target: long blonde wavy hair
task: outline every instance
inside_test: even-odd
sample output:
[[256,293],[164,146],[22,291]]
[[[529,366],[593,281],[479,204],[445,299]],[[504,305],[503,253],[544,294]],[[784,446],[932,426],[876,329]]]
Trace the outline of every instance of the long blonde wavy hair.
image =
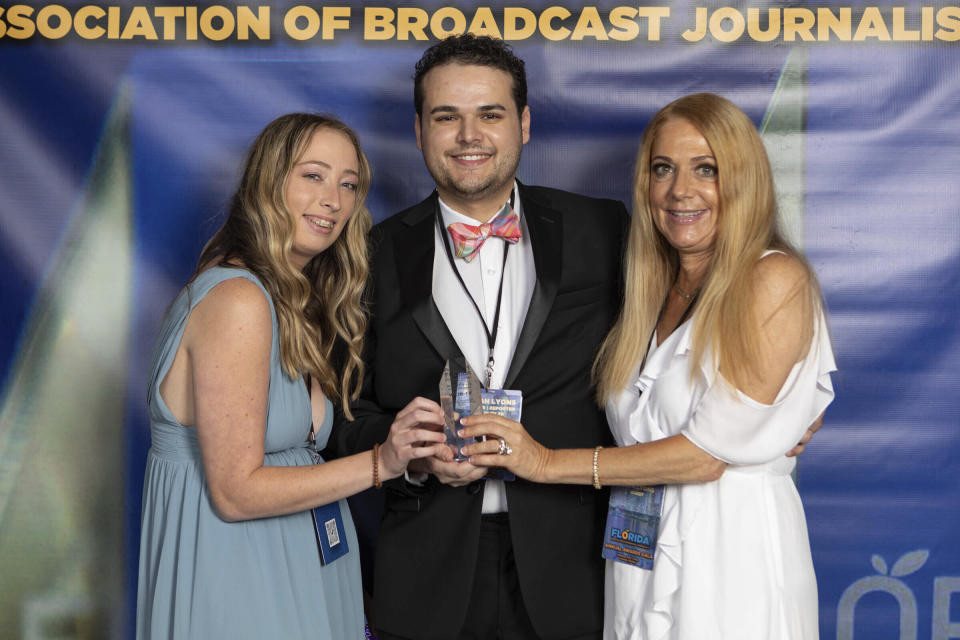
[[[278,117],[261,132],[250,149],[239,186],[232,199],[226,221],[203,248],[195,275],[212,264],[227,266],[241,264],[257,276],[271,296],[277,316],[281,362],[286,373],[292,377],[309,375],[316,379],[329,399],[341,402],[345,414],[352,420],[348,400],[358,397],[364,370],[361,354],[367,319],[362,297],[369,270],[367,236],[372,221],[365,204],[371,181],[371,169],[354,132],[341,121],[326,115],[295,113]],[[329,249],[317,255],[300,271],[290,263],[296,225],[285,200],[286,183],[294,165],[318,129],[329,129],[343,133],[351,142],[357,154],[359,177],[354,208],[342,233]]]
[[751,271],[766,249],[777,249],[798,259],[805,267],[814,310],[821,299],[814,274],[803,257],[787,243],[778,228],[776,198],[771,168],[762,140],[748,116],[731,102],[714,94],[702,93],[686,96],[669,104],[656,114],[645,130],[636,163],[632,220],[624,268],[625,284],[625,303],[618,320],[603,343],[593,368],[598,400],[601,404],[623,389],[646,352],[658,314],[678,272],[678,253],[656,228],[649,197],[652,147],[666,121],[681,118],[691,123],[707,141],[717,162],[718,172],[719,214],[712,263],[698,299],[692,328],[691,375],[710,347],[715,357],[712,364],[737,388],[753,375],[758,361],[757,320],[751,312]]

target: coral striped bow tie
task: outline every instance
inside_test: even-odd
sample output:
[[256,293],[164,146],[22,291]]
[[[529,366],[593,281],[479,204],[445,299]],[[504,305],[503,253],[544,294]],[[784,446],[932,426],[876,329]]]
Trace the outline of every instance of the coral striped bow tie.
[[507,242],[514,244],[522,237],[518,216],[514,213],[507,216],[499,216],[491,222],[478,225],[471,225],[463,223],[454,223],[447,227],[454,242],[455,256],[467,262],[471,261],[488,237],[494,236],[503,238]]

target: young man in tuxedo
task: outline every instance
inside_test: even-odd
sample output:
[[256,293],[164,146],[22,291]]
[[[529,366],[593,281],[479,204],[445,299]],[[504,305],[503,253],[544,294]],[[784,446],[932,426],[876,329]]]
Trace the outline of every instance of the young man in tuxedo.
[[[394,420],[443,427],[437,388],[446,360],[462,355],[489,387],[522,391],[522,422],[531,435],[547,447],[589,447],[612,444],[607,424],[593,397],[589,371],[599,345],[612,323],[621,301],[620,266],[628,218],[622,203],[521,184],[515,176],[522,148],[530,138],[531,111],[527,105],[524,64],[501,41],[467,34],[436,43],[418,61],[415,78],[416,139],[437,189],[425,200],[374,227],[366,378],[360,400],[353,404],[354,421],[338,420],[333,445],[343,454],[382,442]],[[380,639],[445,640],[460,638],[600,638],[602,629],[603,564],[599,555],[608,493],[593,488],[485,479],[485,471],[466,462],[432,459],[386,487],[386,508],[377,543],[374,584],[374,619]]]
[[[490,388],[516,389],[523,393],[523,423],[533,438],[549,448],[586,448],[613,443],[604,417],[594,401],[589,375],[593,359],[621,304],[621,259],[629,219],[622,203],[518,183],[515,175],[523,145],[529,141],[531,114],[526,102],[525,66],[502,41],[468,35],[449,38],[427,49],[415,69],[416,140],[437,188],[426,200],[385,220],[372,230],[371,319],[366,348],[366,374],[360,399],[353,404],[354,422],[338,417],[332,444],[335,453],[353,453],[383,441],[395,420],[443,428],[437,387],[445,362],[462,355]],[[375,563],[374,617],[380,640],[523,639],[600,639],[602,631],[603,569],[600,552],[608,494],[591,488],[486,479],[484,470],[463,462],[433,458],[413,463],[406,478],[388,483]],[[788,455],[800,454],[822,422],[822,415]]]

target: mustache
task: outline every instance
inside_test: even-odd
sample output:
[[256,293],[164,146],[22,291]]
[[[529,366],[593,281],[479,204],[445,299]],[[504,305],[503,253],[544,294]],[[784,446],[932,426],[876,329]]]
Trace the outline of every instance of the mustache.
[[493,150],[484,148],[476,147],[462,147],[448,153],[451,155],[458,155],[481,154],[493,155]]

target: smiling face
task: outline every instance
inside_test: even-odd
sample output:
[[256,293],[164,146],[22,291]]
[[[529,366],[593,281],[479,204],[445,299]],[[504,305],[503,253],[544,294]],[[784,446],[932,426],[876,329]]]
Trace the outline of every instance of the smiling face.
[[450,63],[433,68],[423,78],[423,110],[415,125],[418,148],[422,151],[426,165],[436,183],[440,197],[453,208],[484,223],[499,210],[509,197],[523,145],[529,140],[530,112],[527,106],[518,114],[512,93],[512,77],[506,72],[492,67]]
[[717,234],[720,209],[717,163],[710,146],[698,129],[685,119],[673,117],[662,125],[652,145],[650,162],[649,201],[656,227],[683,259],[694,257],[708,259],[712,254]]
[[328,128],[318,128],[314,133],[289,172],[285,188],[285,202],[294,222],[294,240],[290,260],[300,270],[316,255],[330,247],[339,236],[354,210],[359,180],[359,164],[356,152],[349,138],[341,132]]

